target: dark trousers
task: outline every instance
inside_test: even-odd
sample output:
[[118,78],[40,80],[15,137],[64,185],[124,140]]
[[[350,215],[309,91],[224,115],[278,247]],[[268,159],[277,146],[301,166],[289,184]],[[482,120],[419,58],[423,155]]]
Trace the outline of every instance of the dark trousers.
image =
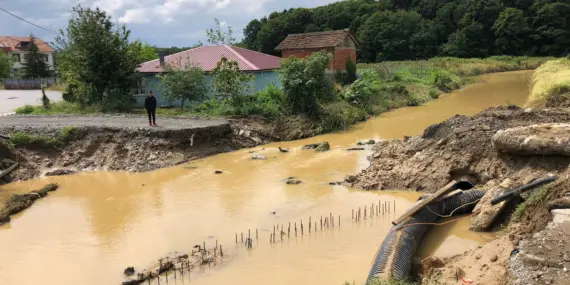
[[149,123],[153,123],[156,124],[156,109],[147,109],[148,119],[149,119]]

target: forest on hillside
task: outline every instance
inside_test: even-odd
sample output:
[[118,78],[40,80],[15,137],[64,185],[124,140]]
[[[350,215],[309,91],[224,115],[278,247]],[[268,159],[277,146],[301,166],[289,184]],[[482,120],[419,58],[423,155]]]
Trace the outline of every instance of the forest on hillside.
[[244,30],[244,38],[241,44],[247,48],[271,54],[280,55],[274,48],[289,34],[331,30],[348,29],[355,34],[360,42],[358,57],[359,62],[374,62],[386,60],[405,60],[429,58],[436,56],[471,57],[485,57],[495,55],[564,56],[570,53],[570,0],[376,0],[346,0],[311,9],[297,8],[272,13],[267,17],[251,20]]

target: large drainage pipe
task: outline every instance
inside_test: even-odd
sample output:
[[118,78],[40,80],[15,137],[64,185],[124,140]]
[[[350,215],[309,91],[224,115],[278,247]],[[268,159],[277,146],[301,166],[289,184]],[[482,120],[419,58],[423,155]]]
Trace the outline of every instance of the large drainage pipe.
[[395,280],[405,280],[409,279],[411,268],[411,264],[416,251],[426,231],[433,225],[428,223],[434,223],[442,216],[468,213],[472,211],[479,200],[484,196],[485,192],[478,190],[469,190],[462,193],[428,205],[422,209],[408,220],[392,228],[384,240],[370,270],[366,285],[370,284],[374,279]]

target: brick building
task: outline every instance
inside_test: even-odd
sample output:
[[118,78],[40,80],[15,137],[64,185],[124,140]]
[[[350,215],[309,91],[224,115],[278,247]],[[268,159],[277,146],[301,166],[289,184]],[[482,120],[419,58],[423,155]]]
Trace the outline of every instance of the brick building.
[[295,34],[288,35],[275,49],[281,51],[283,59],[293,56],[300,58],[305,58],[316,52],[322,51],[326,51],[332,54],[333,58],[329,64],[329,69],[334,70],[346,70],[346,61],[348,57],[354,62],[356,62],[356,47],[358,42],[354,36],[347,30],[339,30],[335,31],[330,31]]

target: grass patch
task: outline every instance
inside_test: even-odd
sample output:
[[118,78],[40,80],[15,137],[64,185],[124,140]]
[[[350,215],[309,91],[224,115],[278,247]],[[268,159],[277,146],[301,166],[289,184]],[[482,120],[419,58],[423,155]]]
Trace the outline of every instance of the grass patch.
[[43,135],[34,135],[26,133],[21,131],[10,134],[10,142],[15,146],[59,146],[63,145],[67,143],[73,139],[76,133],[74,127],[70,126],[66,126],[60,130],[58,134],[54,137]]
[[546,186],[533,190],[529,198],[522,203],[518,205],[514,212],[512,216],[513,221],[517,221],[521,219],[525,212],[527,207],[534,206],[541,206],[546,202],[550,187]]
[[568,105],[570,97],[570,59],[562,58],[564,59],[553,60],[549,61],[544,64],[534,72],[531,83],[531,93],[525,106],[532,107],[553,107],[563,105]]
[[86,114],[101,113],[101,108],[96,106],[86,107],[81,107],[79,104],[63,101],[58,102],[50,103],[50,108],[45,108],[42,106],[37,106],[27,105],[20,107],[15,110],[16,114],[39,115],[48,115],[71,114]]

